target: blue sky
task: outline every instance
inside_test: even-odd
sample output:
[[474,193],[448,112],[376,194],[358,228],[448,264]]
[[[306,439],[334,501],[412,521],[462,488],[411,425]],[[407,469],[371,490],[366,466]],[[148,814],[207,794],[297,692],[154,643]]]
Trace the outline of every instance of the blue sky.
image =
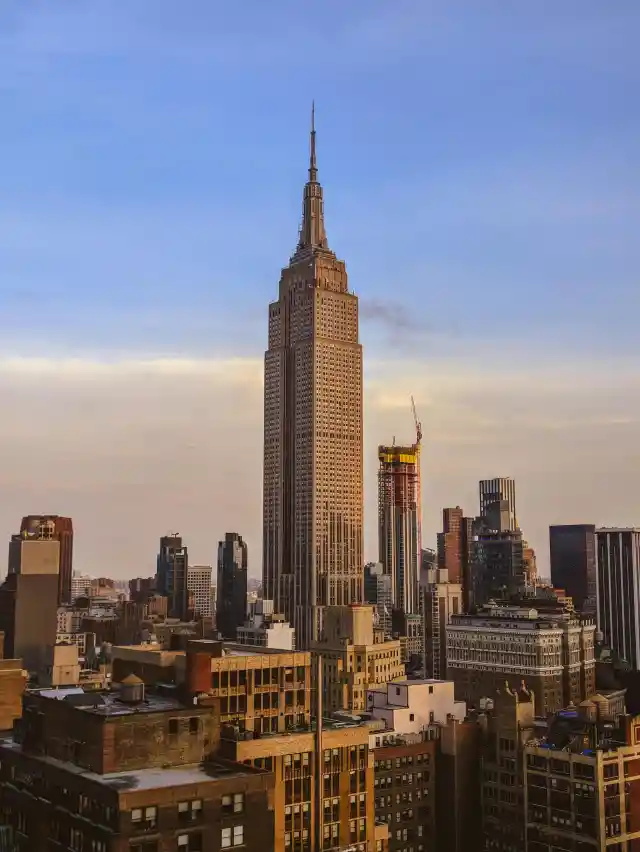
[[[266,305],[276,295],[279,272],[295,245],[305,175],[310,101],[316,99],[319,162],[330,245],[347,263],[352,287],[362,299],[362,336],[369,375],[390,361],[407,367],[409,392],[430,374],[466,374],[465,393],[492,400],[486,376],[509,391],[492,409],[509,416],[566,374],[562,388],[581,397],[566,405],[584,421],[594,402],[588,376],[597,376],[601,402],[613,395],[606,376],[637,376],[640,245],[640,114],[635,106],[640,78],[637,48],[640,14],[638,0],[507,3],[502,0],[293,1],[117,0],[4,0],[0,6],[0,309],[8,318],[0,346],[1,370],[12,380],[17,358],[30,360],[29,381],[69,381],[68,358],[94,367],[105,360],[139,364],[169,358],[190,362],[260,358],[266,343]],[[453,499],[453,473],[443,468],[426,527],[434,533],[438,507]],[[368,428],[373,444],[386,439],[387,421],[373,406]],[[544,500],[530,489],[529,502],[543,548]],[[608,452],[618,437],[608,433],[593,438],[592,453]],[[611,404],[622,420],[636,417],[625,409],[628,384]],[[507,475],[519,463],[505,449],[505,470],[488,470],[485,475]],[[422,404],[428,420],[441,401],[425,391]],[[23,510],[6,499],[6,527]],[[542,400],[535,411],[557,411],[556,398]],[[465,473],[471,495],[477,471],[471,465]]]

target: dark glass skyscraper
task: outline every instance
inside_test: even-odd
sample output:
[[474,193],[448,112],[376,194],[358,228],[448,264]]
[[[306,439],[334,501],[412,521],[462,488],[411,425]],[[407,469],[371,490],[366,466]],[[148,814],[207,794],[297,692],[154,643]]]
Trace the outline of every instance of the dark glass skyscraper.
[[247,546],[240,535],[236,533],[226,533],[224,541],[220,541],[218,547],[217,591],[216,628],[223,637],[229,639],[236,639],[237,628],[243,625],[246,617],[248,555]]
[[573,525],[552,525],[549,529],[551,583],[557,588],[564,589],[572,599],[577,610],[586,615],[594,616],[596,612],[596,573],[597,567],[595,526],[588,524],[577,524]]
[[157,564],[156,587],[159,594],[167,597],[167,611],[170,616],[186,620],[188,611],[188,591],[187,582],[188,554],[187,547],[183,545],[181,536],[175,534],[161,537]]
[[603,632],[604,642],[620,659],[624,659],[634,671],[640,671],[640,629],[638,618],[640,607],[640,528],[601,528],[596,530],[597,542],[597,591],[598,629]]

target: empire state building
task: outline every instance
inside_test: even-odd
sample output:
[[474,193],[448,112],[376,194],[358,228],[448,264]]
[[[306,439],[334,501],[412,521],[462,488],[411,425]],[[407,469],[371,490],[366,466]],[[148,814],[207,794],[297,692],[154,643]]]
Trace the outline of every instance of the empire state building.
[[297,247],[280,276],[278,299],[269,305],[268,349],[265,355],[263,539],[263,595],[274,600],[277,611],[284,613],[296,630],[297,648],[306,649],[322,630],[324,607],[363,602],[363,459],[362,348],[359,342],[358,298],[349,291],[345,263],[329,248],[325,230],[322,188],[318,180],[314,115],[312,110],[308,179],[304,187],[302,220]]

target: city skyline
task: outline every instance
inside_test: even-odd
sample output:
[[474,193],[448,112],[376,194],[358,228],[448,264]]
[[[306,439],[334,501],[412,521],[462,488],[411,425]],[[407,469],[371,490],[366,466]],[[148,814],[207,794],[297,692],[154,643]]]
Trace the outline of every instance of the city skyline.
[[[153,14],[153,27],[108,3],[76,11],[33,14],[11,1],[0,12],[0,67],[6,127],[0,146],[4,164],[0,197],[0,303],[10,318],[0,352],[0,390],[12,415],[0,425],[6,464],[0,498],[0,532],[7,543],[24,514],[49,511],[74,518],[76,569],[98,575],[125,553],[118,577],[152,574],[157,538],[179,529],[196,563],[214,561],[212,541],[237,528],[248,542],[252,577],[261,565],[262,352],[265,344],[264,309],[289,248],[299,202],[300,160],[311,97],[316,96],[332,247],[348,262],[351,286],[360,299],[365,366],[365,561],[376,560],[376,445],[412,439],[411,393],[424,425],[423,460],[424,546],[434,546],[442,507],[459,505],[475,515],[478,479],[512,475],[518,484],[518,521],[538,554],[540,573],[547,576],[547,527],[557,522],[631,526],[640,517],[635,440],[640,412],[640,368],[635,345],[638,179],[631,163],[640,125],[624,96],[638,76],[631,36],[640,20],[638,8],[624,2],[608,17],[595,3],[567,4],[547,20],[542,10],[510,11],[491,3],[483,15],[464,2],[466,16],[409,1],[398,8],[333,9],[334,62],[289,78],[289,41],[278,38],[286,22],[296,32],[309,29],[306,15],[277,3],[268,20],[255,5],[255,29],[240,42],[233,14],[222,29],[204,2],[178,27],[170,3],[140,4],[141,16]],[[243,449],[232,459],[219,449],[232,444]],[[493,64],[498,49],[504,71]]]

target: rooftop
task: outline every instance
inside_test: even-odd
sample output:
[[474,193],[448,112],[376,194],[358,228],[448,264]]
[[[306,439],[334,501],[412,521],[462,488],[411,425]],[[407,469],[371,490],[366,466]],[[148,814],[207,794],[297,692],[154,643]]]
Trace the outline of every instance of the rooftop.
[[[595,719],[586,718],[584,714],[597,705],[593,700],[582,701],[578,708],[571,706],[559,711],[548,722],[545,735],[529,740],[526,747],[573,753],[592,757],[597,751],[612,752],[621,747],[630,745],[622,718],[616,723],[607,717]],[[603,700],[601,696],[594,696],[598,699]]]
[[296,654],[301,655],[306,652],[300,651],[291,651],[284,649],[271,648],[260,645],[250,645],[219,640],[198,639],[191,641],[189,648],[195,651],[201,650],[206,653],[209,649],[213,649],[222,643],[222,656],[255,656],[284,655]]
[[[234,726],[230,724],[224,725],[221,738],[234,741],[247,740],[258,740],[297,736],[314,733],[316,729],[316,723],[314,719],[309,724],[297,725],[284,731],[272,732],[262,732],[255,737],[252,731],[232,733]],[[338,711],[334,717],[323,717],[322,722],[323,732],[351,728],[370,728],[376,723],[363,715],[350,714],[345,711],[343,716],[337,715],[343,711]]]
[[191,709],[197,711],[197,706],[190,708],[173,696],[155,693],[147,691],[143,700],[137,703],[130,703],[122,701],[118,691],[86,692],[79,687],[42,690],[38,692],[40,696],[47,699],[64,701],[85,712],[105,717],[123,716],[144,713],[153,713]]
[[[102,775],[84,769],[72,763],[47,756],[38,755],[33,758],[48,765],[67,771],[120,792],[140,791],[200,784],[204,782],[252,774],[265,774],[264,770],[224,761],[208,761],[204,763],[162,768],[151,768],[119,772]],[[22,746],[10,738],[0,740],[0,746],[18,752],[22,752]]]

